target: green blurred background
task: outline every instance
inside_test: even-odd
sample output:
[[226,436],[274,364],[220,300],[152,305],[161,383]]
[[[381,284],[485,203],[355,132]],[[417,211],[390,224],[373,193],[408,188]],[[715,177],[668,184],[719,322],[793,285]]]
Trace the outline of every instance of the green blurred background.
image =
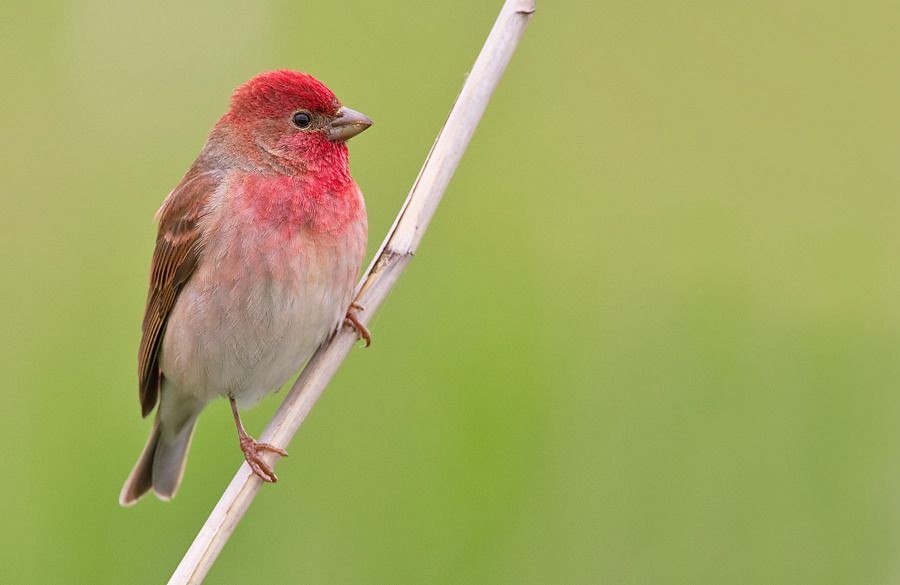
[[[281,483],[264,489],[207,579],[209,583],[847,583],[900,583],[900,269],[900,115],[900,7],[889,1],[625,2],[539,2],[539,8],[415,260],[373,325],[374,347],[354,351],[278,466]],[[0,356],[3,388],[0,583],[160,583],[166,581],[241,460],[226,402],[212,404],[201,419],[181,493],[169,505],[150,499],[126,511],[116,496],[150,429],[138,414],[135,358],[154,233],[152,214],[195,156],[234,87],[260,71],[289,66],[314,73],[377,125],[351,144],[353,172],[367,195],[373,251],[392,220],[496,15],[500,1],[416,2],[121,2],[87,0],[76,2],[4,2],[0,12],[2,166]],[[257,434],[279,402],[276,396],[246,415],[250,430]]]

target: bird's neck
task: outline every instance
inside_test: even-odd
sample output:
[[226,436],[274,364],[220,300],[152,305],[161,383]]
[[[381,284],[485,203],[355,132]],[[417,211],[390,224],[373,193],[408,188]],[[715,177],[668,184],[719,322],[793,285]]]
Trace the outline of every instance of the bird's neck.
[[289,235],[302,231],[322,235],[339,233],[365,213],[358,189],[349,172],[348,150],[346,145],[325,140],[307,140],[302,143],[277,146],[266,145],[234,125],[220,123],[213,131],[200,157],[215,167],[229,169],[230,182],[237,196],[234,202],[238,210],[254,224],[266,229],[275,227]]

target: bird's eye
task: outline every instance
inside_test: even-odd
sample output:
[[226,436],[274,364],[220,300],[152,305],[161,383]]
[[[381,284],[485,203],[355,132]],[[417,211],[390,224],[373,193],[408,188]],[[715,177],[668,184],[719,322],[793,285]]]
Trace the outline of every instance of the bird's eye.
[[293,124],[297,127],[301,129],[307,128],[311,125],[312,121],[311,115],[307,112],[303,111],[300,111],[293,114],[292,120]]

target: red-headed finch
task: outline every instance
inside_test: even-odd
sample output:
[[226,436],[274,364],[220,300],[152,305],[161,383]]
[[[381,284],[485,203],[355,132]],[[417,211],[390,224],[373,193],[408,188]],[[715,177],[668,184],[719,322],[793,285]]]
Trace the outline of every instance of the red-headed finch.
[[159,230],[154,251],[138,361],[140,403],[144,417],[159,405],[148,443],[120,493],[120,504],[128,506],[152,489],[163,501],[172,498],[178,489],[197,417],[208,402],[222,395],[230,400],[244,457],[255,473],[268,482],[278,479],[260,455],[263,450],[285,454],[280,448],[256,442],[242,427],[238,409],[249,407],[280,386],[306,362],[316,347],[348,319],[368,342],[368,333],[348,310],[367,244],[367,221],[362,194],[349,173],[347,140],[371,126],[369,118],[344,106],[326,86],[308,74],[283,70],[260,74],[233,92],[230,109],[216,124],[194,164],[158,210]]

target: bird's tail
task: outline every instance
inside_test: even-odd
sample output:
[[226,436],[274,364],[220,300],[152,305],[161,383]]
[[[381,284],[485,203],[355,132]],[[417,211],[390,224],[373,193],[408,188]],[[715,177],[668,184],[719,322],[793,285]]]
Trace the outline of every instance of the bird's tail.
[[187,454],[191,441],[197,418],[193,415],[173,437],[165,437],[161,429],[159,417],[157,416],[146,445],[135,466],[126,481],[120,493],[119,502],[122,506],[129,506],[134,504],[146,493],[152,489],[160,499],[168,501],[175,495],[183,476]]

